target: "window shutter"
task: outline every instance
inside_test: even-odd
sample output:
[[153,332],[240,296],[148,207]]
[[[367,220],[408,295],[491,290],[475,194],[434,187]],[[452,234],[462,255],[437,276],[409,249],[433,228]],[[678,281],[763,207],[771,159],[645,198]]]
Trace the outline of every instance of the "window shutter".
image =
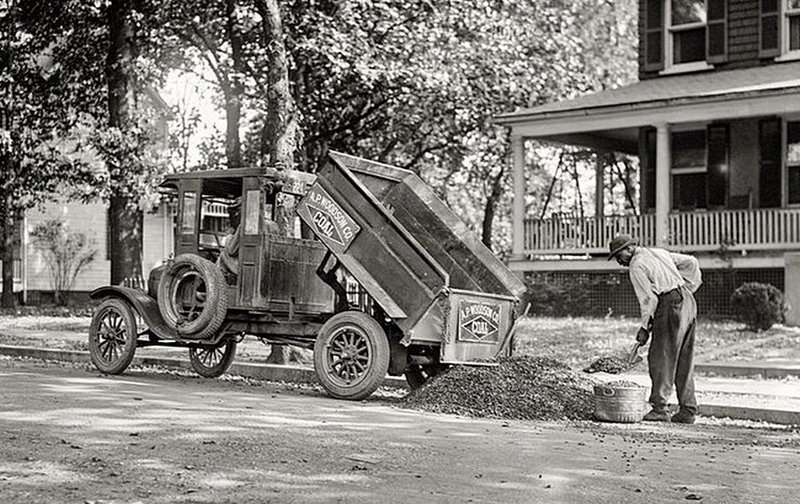
[[760,171],[759,176],[759,208],[781,207],[781,119],[775,118],[760,121],[759,128]]
[[708,146],[707,153],[708,158],[707,163],[707,199],[708,207],[723,207],[727,205],[729,164],[728,157],[728,149],[729,139],[728,126],[725,124],[716,124],[708,126],[707,137]]
[[725,62],[727,59],[727,15],[726,0],[708,0],[707,42],[707,61],[712,64]]
[[644,71],[656,71],[664,69],[664,17],[663,0],[644,0],[645,12],[644,47],[645,62],[644,67]]
[[760,0],[759,45],[759,57],[765,58],[778,56],[780,52],[780,15],[779,0]]

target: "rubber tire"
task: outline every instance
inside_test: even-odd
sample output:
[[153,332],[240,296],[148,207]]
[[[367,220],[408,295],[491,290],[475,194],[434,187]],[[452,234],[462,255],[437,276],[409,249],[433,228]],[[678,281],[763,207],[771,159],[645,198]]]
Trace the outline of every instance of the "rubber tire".
[[[387,374],[390,361],[390,351],[389,342],[384,331],[377,321],[363,312],[353,311],[348,311],[334,315],[323,325],[318,334],[315,342],[313,354],[314,365],[317,376],[323,387],[329,395],[335,398],[349,400],[360,400],[369,396],[380,386]],[[355,332],[367,343],[368,357],[365,370],[353,383],[349,383],[337,376],[331,364],[330,343],[346,329]]]
[[234,338],[229,338],[223,343],[213,348],[208,347],[201,350],[213,351],[215,352],[221,348],[223,353],[218,363],[210,367],[204,364],[200,358],[199,353],[201,348],[189,347],[189,356],[191,365],[194,371],[201,376],[207,378],[216,378],[224,374],[229,368],[233,362],[237,348],[237,342]]
[[[90,324],[88,345],[92,362],[99,371],[106,374],[116,375],[122,373],[130,365],[136,350],[138,336],[135,316],[133,310],[127,301],[119,298],[106,298],[95,310]],[[106,359],[103,355],[103,351],[100,347],[100,331],[101,323],[105,315],[114,312],[120,317],[124,327],[124,342],[121,353],[117,359]]]
[[[172,261],[165,269],[159,282],[157,300],[160,312],[166,324],[180,335],[187,338],[201,340],[206,339],[217,334],[226,317],[228,305],[228,286],[220,269],[211,262],[194,254],[181,254]],[[171,292],[179,274],[189,271],[194,271],[202,278],[206,286],[206,296],[203,309],[196,319],[179,323],[179,318]]]

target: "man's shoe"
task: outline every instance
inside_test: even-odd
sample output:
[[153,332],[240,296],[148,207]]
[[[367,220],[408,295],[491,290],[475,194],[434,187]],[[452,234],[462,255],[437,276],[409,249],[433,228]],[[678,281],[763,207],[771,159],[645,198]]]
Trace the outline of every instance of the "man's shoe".
[[643,417],[643,421],[664,422],[668,422],[670,419],[669,415],[666,411],[653,409]]
[[691,424],[695,423],[695,419],[696,419],[695,415],[685,410],[681,410],[671,417],[671,422],[676,423]]

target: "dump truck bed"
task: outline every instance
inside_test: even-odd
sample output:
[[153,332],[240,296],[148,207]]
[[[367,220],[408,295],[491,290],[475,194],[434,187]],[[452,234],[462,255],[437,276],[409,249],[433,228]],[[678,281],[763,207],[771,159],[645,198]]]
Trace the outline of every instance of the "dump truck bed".
[[516,296],[524,290],[522,284],[485,246],[470,235],[466,227],[435,195],[421,179],[409,171],[333,152],[328,163],[318,172],[316,181],[298,205],[298,213],[347,270],[410,338],[439,342],[446,330],[451,309],[449,295],[451,290],[465,291],[492,301],[504,320],[494,333],[507,330],[514,315],[510,312]]
[[454,288],[508,296],[520,296],[525,290],[525,286],[466,226],[435,194],[432,189],[413,172],[388,165],[332,151],[330,158],[336,163],[352,172],[364,185],[425,249],[450,276],[450,287]]

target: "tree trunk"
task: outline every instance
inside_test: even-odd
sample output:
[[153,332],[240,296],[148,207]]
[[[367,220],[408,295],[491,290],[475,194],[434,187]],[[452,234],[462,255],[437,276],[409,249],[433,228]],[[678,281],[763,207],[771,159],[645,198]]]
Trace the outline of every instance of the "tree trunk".
[[[13,292],[14,239],[14,221],[12,212],[7,197],[3,196],[3,198],[0,202],[0,217],[2,217],[2,222],[0,222],[0,234],[2,237],[2,281],[3,285],[2,290],[2,296],[0,300],[0,305],[4,308],[14,308],[16,301]],[[7,162],[5,158],[3,161]]]
[[117,196],[112,196],[110,203],[111,234],[110,238],[111,250],[111,285],[120,285],[125,278],[140,278],[142,274],[143,214],[128,198]]
[[[143,217],[136,201],[127,192],[121,190],[125,185],[125,159],[117,159],[118,166],[116,170],[111,170],[112,195],[110,205],[111,281],[112,285],[118,285],[127,277],[137,278],[142,276],[142,229]],[[108,12],[108,21],[110,42],[107,65],[109,126],[125,131],[130,122],[129,105],[133,67],[133,32],[129,19],[131,12],[131,0],[112,0]]]
[[502,182],[506,171],[502,167],[499,172],[492,182],[492,188],[485,205],[484,214],[482,225],[482,243],[491,250],[492,244],[493,221],[495,217],[497,206],[502,195]]
[[[13,260],[14,256],[13,237],[14,233],[13,222],[13,214],[11,196],[4,191],[0,195],[0,246],[2,265],[2,293],[0,297],[0,306],[7,308],[12,308],[16,305],[13,291]],[[4,106],[0,111],[0,128],[10,132],[13,126],[12,121],[12,101],[14,97],[14,80],[9,78],[2,83],[3,92],[6,97],[7,101],[4,100]],[[13,37],[14,27],[14,19],[10,11],[7,15],[7,24],[5,28],[6,47],[3,48],[4,57],[2,61],[4,73],[9,77],[12,75],[12,46],[10,41]],[[3,180],[11,179],[14,169],[14,155],[7,151],[0,158],[0,172]]]
[[244,92],[243,76],[244,70],[243,60],[241,31],[236,18],[236,0],[226,0],[226,31],[231,47],[233,73],[229,75],[228,82],[222,86],[225,100],[226,124],[226,156],[228,168],[241,167],[241,148],[239,131],[241,118],[241,102]]
[[[265,129],[271,135],[268,139],[268,163],[280,169],[289,169],[293,167],[295,154],[298,127],[293,98],[290,92],[287,57],[280,11],[277,0],[256,0],[256,6],[262,19],[264,38],[268,53],[267,111]],[[266,362],[283,364],[288,363],[291,351],[290,347],[274,345]]]
[[293,168],[296,145],[298,124],[293,100],[290,91],[287,56],[284,41],[284,36],[279,6],[277,0],[256,0],[256,5],[262,20],[265,40],[267,47],[269,59],[269,66],[267,88],[267,101],[266,128],[271,134],[269,141],[269,163],[279,168]]

